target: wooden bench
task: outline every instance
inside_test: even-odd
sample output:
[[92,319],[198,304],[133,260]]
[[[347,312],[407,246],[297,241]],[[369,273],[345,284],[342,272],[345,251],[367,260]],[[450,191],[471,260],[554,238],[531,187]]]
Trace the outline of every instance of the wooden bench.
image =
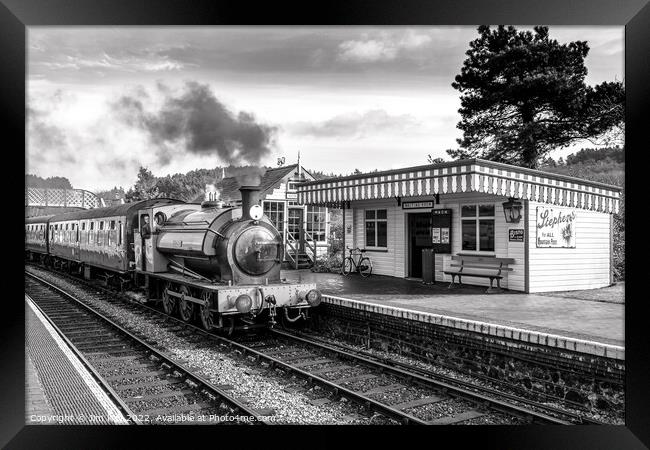
[[[503,278],[502,271],[511,271],[514,269],[505,266],[509,264],[514,264],[515,260],[512,258],[498,258],[491,256],[467,255],[459,254],[452,257],[452,262],[451,267],[459,267],[459,269],[453,270],[445,270],[444,273],[452,276],[452,280],[449,286],[450,289],[456,286],[454,283],[457,276],[458,278],[458,285],[462,285],[462,276],[485,278],[490,278],[490,286],[485,293],[495,293],[502,292],[500,281]],[[495,279],[497,280],[497,287],[492,286]]]

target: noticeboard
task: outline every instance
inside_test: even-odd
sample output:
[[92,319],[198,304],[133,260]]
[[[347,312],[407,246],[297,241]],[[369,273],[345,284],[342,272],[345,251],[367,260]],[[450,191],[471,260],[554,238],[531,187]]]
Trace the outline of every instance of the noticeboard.
[[451,229],[452,224],[451,219],[452,209],[435,209],[431,211],[432,217],[432,246],[435,253],[447,254],[451,253],[451,246],[452,242]]

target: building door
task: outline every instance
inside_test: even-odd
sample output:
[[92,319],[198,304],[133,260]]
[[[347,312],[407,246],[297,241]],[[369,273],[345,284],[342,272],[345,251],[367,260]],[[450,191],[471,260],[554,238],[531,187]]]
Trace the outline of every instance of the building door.
[[298,243],[298,250],[300,253],[304,253],[304,235],[303,220],[304,212],[302,208],[288,208],[287,239],[290,241],[294,241]]
[[414,213],[408,215],[409,272],[409,277],[418,278],[422,278],[422,250],[426,248],[432,248],[431,231],[431,213]]

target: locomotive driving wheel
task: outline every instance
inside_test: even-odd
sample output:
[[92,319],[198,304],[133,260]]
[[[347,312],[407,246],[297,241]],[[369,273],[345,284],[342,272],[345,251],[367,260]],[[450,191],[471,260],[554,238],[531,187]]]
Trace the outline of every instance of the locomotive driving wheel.
[[191,296],[190,290],[185,286],[181,286],[178,293],[182,295],[178,300],[178,310],[179,316],[183,321],[188,322],[192,319],[193,314],[194,310],[194,303],[184,297]]
[[214,320],[213,313],[210,309],[210,303],[212,295],[209,291],[203,291],[201,296],[202,300],[207,301],[206,305],[201,305],[199,308],[199,315],[202,326],[205,330],[209,331],[213,328],[214,324]]
[[167,282],[164,287],[162,298],[163,309],[166,314],[170,315],[174,312],[175,302],[175,298],[167,293],[169,291],[173,291],[171,282]]

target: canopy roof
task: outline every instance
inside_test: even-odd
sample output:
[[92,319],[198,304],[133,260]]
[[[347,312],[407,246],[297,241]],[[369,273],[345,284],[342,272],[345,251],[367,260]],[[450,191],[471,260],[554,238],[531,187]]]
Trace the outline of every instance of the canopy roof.
[[465,160],[333,178],[298,184],[298,201],[302,204],[328,206],[338,206],[343,202],[364,200],[385,199],[395,197],[411,197],[468,192],[475,192],[536,201],[561,206],[567,206],[596,211],[612,213],[618,212],[621,188],[614,186],[567,176],[478,159]]

